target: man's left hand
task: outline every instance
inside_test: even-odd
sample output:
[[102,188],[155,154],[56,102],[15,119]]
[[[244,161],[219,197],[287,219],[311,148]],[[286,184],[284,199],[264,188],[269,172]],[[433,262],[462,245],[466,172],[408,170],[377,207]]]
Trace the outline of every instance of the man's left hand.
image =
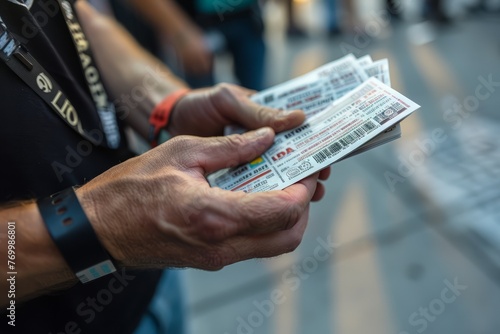
[[276,133],[296,127],[303,123],[305,119],[304,113],[300,110],[282,111],[260,105],[252,101],[249,97],[256,92],[235,85],[227,84],[220,84],[210,88],[194,90],[179,101],[173,110],[167,129],[172,136],[181,135],[193,135],[206,137],[223,135],[224,126],[232,124],[239,125],[247,129],[252,130],[267,126],[273,128]]

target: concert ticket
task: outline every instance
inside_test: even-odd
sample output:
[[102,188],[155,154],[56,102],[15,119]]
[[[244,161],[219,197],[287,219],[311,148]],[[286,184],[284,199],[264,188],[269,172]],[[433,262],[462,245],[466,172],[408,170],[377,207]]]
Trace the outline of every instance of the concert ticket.
[[273,145],[262,156],[247,164],[234,168],[222,170],[208,176],[210,185],[233,191],[257,192],[282,189],[336,162],[350,154],[375,137],[398,123],[420,107],[415,103],[375,78],[370,78],[318,114],[307,119],[304,124],[294,129],[277,134]]

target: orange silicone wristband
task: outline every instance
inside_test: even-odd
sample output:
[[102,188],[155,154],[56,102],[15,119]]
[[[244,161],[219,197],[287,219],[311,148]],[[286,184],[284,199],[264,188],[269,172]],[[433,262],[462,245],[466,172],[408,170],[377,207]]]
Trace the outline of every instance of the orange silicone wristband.
[[176,91],[170,94],[161,102],[156,106],[150,116],[149,122],[151,126],[149,139],[152,147],[156,147],[158,139],[161,129],[165,128],[168,124],[169,119],[172,111],[179,100],[187,94],[191,90],[184,88]]

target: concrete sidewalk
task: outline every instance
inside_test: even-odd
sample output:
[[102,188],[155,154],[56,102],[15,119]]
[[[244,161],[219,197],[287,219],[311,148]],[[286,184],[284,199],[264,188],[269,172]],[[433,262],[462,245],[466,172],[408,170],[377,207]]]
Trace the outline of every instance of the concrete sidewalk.
[[[474,95],[480,76],[500,81],[500,15],[478,14],[434,32],[429,44],[413,44],[410,25],[400,23],[376,37],[361,52],[376,58],[390,58],[393,87],[422,105],[422,109],[403,122],[403,138],[397,141],[334,165],[331,179],[327,183],[327,195],[323,201],[312,206],[310,224],[301,246],[295,252],[274,259],[249,261],[234,265],[215,273],[190,270],[186,272],[193,329],[196,334],[271,333],[296,334],[322,333],[377,334],[451,333],[458,334],[496,334],[500,332],[500,268],[474,238],[469,238],[470,230],[462,227],[486,224],[486,219],[496,220],[500,230],[500,197],[496,185],[488,196],[490,209],[466,216],[481,205],[471,200],[479,198],[482,189],[464,188],[456,181],[462,192],[456,197],[445,191],[437,192],[430,176],[416,172],[391,187],[385,176],[386,171],[397,173],[398,166],[418,145],[419,138],[440,127],[453,139],[435,146],[442,151],[448,146],[467,150],[474,142],[462,140],[453,124],[445,120],[444,115],[455,105]],[[290,41],[278,40],[270,44],[269,63],[269,83],[275,84],[342,56],[341,42],[354,44],[354,36],[344,36],[334,40],[321,39]],[[464,113],[463,123],[481,118],[494,125],[500,124],[500,87],[471,112]],[[500,178],[500,161],[494,159],[480,170],[471,169],[471,173],[480,173],[483,184],[496,184]],[[471,164],[458,156],[458,160],[442,165],[440,173],[466,173]],[[438,153],[432,152],[415,169],[435,175]]]

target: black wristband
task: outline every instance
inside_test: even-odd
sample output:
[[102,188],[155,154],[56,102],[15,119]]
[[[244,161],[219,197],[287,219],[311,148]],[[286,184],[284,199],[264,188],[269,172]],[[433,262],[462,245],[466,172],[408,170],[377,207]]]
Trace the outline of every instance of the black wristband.
[[116,271],[116,269],[109,255],[100,242],[87,217],[80,204],[73,188],[70,188],[38,201],[39,210],[51,237],[69,266],[83,284]]

